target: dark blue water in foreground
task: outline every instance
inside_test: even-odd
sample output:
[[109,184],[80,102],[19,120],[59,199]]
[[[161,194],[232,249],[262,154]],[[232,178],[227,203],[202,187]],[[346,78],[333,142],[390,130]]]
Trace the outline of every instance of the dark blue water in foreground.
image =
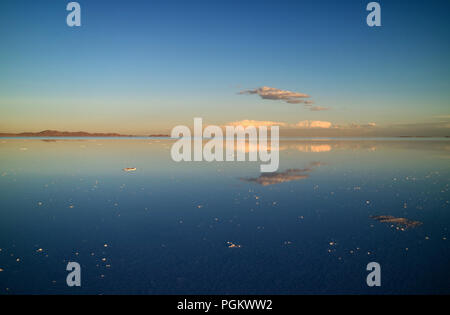
[[[259,174],[259,163],[251,162],[208,162],[174,163],[170,157],[171,140],[151,139],[106,139],[47,141],[36,139],[0,139],[0,294],[37,293],[79,293],[210,294],[343,293],[450,293],[450,197],[449,190],[450,168],[450,140],[411,140],[304,140],[282,141],[280,145],[280,166],[276,182]],[[69,261],[80,262],[82,269],[82,288],[71,288],[66,285],[66,266]],[[370,216],[389,215],[421,222],[420,226],[408,228],[403,231],[388,223],[377,222]],[[373,261],[380,263],[382,270],[382,286],[377,289],[366,286],[367,264]],[[123,172],[124,167],[137,167],[135,172]],[[237,246],[230,249],[228,241]]]

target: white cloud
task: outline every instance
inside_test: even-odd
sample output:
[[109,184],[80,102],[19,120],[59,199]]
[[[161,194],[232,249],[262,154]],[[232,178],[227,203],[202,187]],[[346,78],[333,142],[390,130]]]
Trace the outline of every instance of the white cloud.
[[262,87],[250,90],[245,90],[240,92],[239,94],[251,94],[249,95],[255,94],[259,95],[262,99],[275,100],[281,100],[293,104],[305,103],[305,98],[311,98],[308,94],[286,90],[283,90],[276,88],[264,86]]
[[286,128],[295,129],[352,129],[373,128],[377,126],[376,123],[372,122],[365,124],[349,123],[351,124],[334,124],[330,121],[310,120],[304,120],[293,124],[284,122],[274,121],[267,121],[249,120],[247,119],[238,121],[230,122],[225,125],[230,126],[241,126],[245,127],[252,126],[258,127],[261,126],[271,127],[269,126],[278,126]]
[[308,108],[312,111],[318,111],[329,110],[330,108],[318,106],[312,106],[315,102],[310,99],[310,95],[303,93],[286,90],[265,86],[254,89],[246,90],[239,92],[242,96],[243,94],[252,95],[259,95],[262,99],[271,100],[280,100],[290,104],[304,104],[304,106]]
[[259,88],[251,90],[248,90],[240,92],[240,94],[258,94],[261,98],[265,99],[278,100],[293,101],[300,98],[307,98],[311,97],[308,94],[295,92],[264,86]]
[[301,121],[296,124],[295,127],[298,128],[306,129],[315,128],[330,128],[333,126],[331,122],[327,121],[314,121],[304,120],[306,121]]
[[287,124],[283,122],[269,121],[246,120],[240,120],[242,121],[237,121],[228,123],[227,125],[230,126],[242,126],[244,127],[253,126],[257,127],[262,126],[270,127],[271,126],[287,126]]

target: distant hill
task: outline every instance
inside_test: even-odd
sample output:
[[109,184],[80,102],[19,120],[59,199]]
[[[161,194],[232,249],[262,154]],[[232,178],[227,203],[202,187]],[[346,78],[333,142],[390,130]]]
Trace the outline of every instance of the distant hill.
[[150,135],[147,137],[166,137],[170,138],[171,136],[170,135],[160,134],[153,134],[155,135]]
[[133,135],[123,135],[116,133],[90,133],[81,131],[75,132],[62,131],[50,130],[44,130],[46,131],[36,132],[10,133],[0,133],[0,137],[136,137]]

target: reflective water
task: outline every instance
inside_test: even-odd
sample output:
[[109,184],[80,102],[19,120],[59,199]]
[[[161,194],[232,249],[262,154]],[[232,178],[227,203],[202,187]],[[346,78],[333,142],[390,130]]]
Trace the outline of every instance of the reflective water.
[[[275,175],[259,174],[259,162],[173,162],[170,157],[171,140],[163,139],[0,139],[0,294],[13,293],[218,293],[450,293],[450,209],[449,205],[450,143],[448,139],[411,140],[406,139],[344,140],[333,139],[280,141],[280,169]],[[82,287],[76,288],[66,286],[66,266],[69,261],[80,262],[82,269]],[[366,265],[373,261],[380,263],[382,270],[382,287],[369,288],[366,283]],[[370,218],[382,214],[422,223],[410,226]],[[137,169],[129,172],[122,171],[128,167]]]

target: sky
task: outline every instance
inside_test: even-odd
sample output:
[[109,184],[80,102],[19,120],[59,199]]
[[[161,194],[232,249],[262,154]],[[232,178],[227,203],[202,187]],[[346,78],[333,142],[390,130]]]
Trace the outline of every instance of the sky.
[[366,23],[368,1],[306,0],[287,1],[219,0],[210,1],[182,0],[78,1],[81,7],[81,27],[69,27],[66,23],[66,0],[1,0],[0,5],[0,132],[39,131],[49,129],[72,131],[109,132],[143,135],[168,132],[177,125],[192,125],[194,117],[202,117],[205,124],[221,125],[243,123],[281,125],[287,135],[350,135],[354,136],[375,135],[389,136],[404,135],[450,136],[450,39],[450,1],[408,1],[398,0],[380,1],[382,27],[369,27]]

